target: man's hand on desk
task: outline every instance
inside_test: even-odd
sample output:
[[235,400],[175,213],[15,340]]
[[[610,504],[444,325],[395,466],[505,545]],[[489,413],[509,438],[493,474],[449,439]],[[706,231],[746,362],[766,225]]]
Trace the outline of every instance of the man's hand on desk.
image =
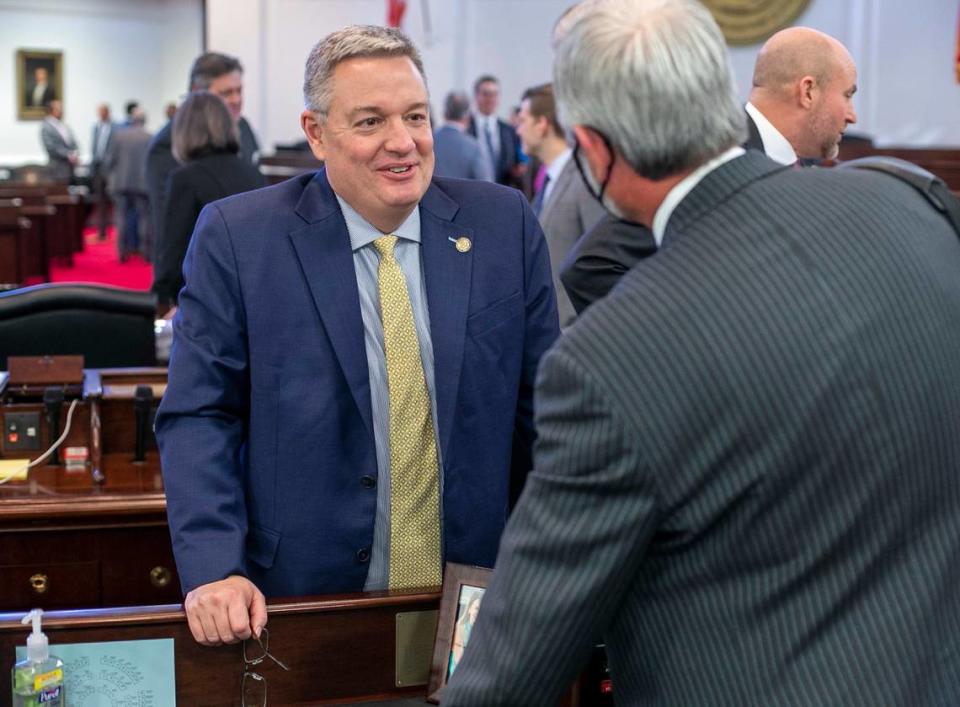
[[251,581],[244,577],[235,575],[222,580],[199,586],[187,594],[184,603],[190,629],[197,642],[203,645],[231,644],[254,635],[258,636],[267,622],[267,615],[264,596]]

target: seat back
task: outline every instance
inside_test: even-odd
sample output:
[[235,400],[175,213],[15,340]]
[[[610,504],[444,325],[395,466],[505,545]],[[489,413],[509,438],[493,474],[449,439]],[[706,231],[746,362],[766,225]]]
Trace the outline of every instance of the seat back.
[[0,293],[0,370],[6,370],[8,355],[83,355],[85,368],[152,366],[156,364],[154,325],[157,298],[153,293],[102,286],[58,283],[33,286]]

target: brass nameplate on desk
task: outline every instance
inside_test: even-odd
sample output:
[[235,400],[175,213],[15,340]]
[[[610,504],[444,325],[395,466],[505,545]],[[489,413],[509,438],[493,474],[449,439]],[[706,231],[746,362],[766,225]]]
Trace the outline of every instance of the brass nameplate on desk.
[[83,382],[83,376],[84,356],[66,356],[12,356],[8,357],[9,383],[13,385],[48,384],[74,384]]
[[396,614],[395,681],[396,687],[407,687],[428,684],[431,662],[437,627],[438,610],[423,611],[400,612]]

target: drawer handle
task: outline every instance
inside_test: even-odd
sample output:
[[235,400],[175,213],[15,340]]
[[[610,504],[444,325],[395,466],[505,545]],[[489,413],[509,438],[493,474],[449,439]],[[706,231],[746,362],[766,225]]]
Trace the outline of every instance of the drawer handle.
[[45,574],[39,573],[31,576],[29,580],[31,587],[36,594],[43,594],[49,589],[49,583],[48,576]]
[[150,580],[152,585],[156,588],[160,589],[164,588],[170,584],[172,577],[171,571],[165,567],[161,566],[157,566],[150,570]]

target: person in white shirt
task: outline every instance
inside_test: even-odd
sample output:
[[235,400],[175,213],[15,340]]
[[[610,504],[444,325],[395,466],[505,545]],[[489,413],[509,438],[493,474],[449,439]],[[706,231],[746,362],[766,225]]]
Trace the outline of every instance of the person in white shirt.
[[771,158],[784,164],[792,164],[799,159],[833,160],[837,157],[840,141],[847,126],[856,123],[857,117],[852,99],[857,89],[857,74],[854,61],[842,43],[826,34],[806,27],[793,27],[781,31],[772,36],[762,48],[756,61],[751,92],[745,109],[749,117],[748,127],[751,137],[747,146],[761,149]]

